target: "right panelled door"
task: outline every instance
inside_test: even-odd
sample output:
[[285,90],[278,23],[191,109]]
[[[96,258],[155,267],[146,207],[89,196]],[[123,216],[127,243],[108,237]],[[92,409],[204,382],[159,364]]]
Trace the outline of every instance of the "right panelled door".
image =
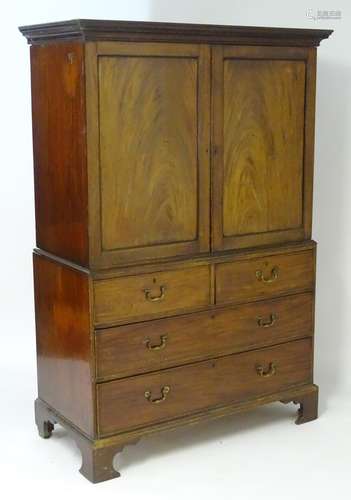
[[313,165],[315,78],[315,49],[298,48],[227,46],[212,47],[212,248],[216,251],[296,241],[311,238]]

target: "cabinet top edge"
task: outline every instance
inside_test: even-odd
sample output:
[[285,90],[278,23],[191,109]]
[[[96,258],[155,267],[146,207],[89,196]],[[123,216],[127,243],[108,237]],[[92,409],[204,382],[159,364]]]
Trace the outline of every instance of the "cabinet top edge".
[[318,46],[322,40],[328,38],[334,30],[320,29],[310,29],[242,26],[173,23],[130,21],[77,19],[75,20],[23,26],[19,27],[20,32],[25,36],[29,44],[42,44],[52,42],[69,41],[142,41],[185,42],[256,45],[299,46],[312,47]]

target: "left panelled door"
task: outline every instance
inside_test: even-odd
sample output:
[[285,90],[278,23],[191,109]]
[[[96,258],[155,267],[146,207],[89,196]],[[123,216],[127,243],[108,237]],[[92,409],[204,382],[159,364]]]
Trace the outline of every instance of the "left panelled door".
[[198,254],[209,250],[209,180],[210,48],[204,45],[151,44],[105,42],[86,44],[87,119],[90,210],[91,263],[96,267],[107,267],[124,263],[145,261],[178,255]]

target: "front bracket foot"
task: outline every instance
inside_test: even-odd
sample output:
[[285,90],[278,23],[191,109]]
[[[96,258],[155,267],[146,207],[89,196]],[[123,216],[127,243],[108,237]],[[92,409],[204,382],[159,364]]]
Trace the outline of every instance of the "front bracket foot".
[[114,455],[122,450],[122,446],[116,447],[111,446],[100,448],[96,448],[92,442],[84,439],[75,439],[82,455],[82,465],[79,472],[90,481],[96,483],[119,477],[120,473],[114,469],[113,464]]
[[285,400],[280,401],[285,404],[292,402],[295,404],[300,405],[297,418],[295,422],[298,425],[312,421],[318,418],[318,386],[314,385],[309,391],[302,395],[293,399]]
[[80,450],[82,455],[82,465],[80,471],[81,474],[93,483],[97,483],[119,477],[120,473],[113,468],[113,461],[116,454],[122,451],[125,446],[129,444],[134,444],[138,441],[133,441],[111,445],[100,445],[81,437],[76,436],[75,439],[76,443]]

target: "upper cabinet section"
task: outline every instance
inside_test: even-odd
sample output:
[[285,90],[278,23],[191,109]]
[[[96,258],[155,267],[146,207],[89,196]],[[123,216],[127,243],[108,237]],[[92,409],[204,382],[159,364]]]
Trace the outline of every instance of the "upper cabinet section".
[[100,264],[113,265],[127,262],[209,252],[209,188],[210,106],[210,48],[199,45],[149,44],[112,43],[87,44],[87,81],[88,164],[91,184],[90,210],[91,230],[91,257]]
[[315,49],[250,47],[214,47],[213,52],[212,86],[213,104],[213,211],[213,244],[215,251],[308,239],[311,232],[314,114],[315,80]]
[[38,248],[84,267],[98,269],[220,252],[309,239],[311,235],[316,47],[331,31],[317,30],[109,21],[77,20],[19,28],[31,44],[32,101],[37,241]]

